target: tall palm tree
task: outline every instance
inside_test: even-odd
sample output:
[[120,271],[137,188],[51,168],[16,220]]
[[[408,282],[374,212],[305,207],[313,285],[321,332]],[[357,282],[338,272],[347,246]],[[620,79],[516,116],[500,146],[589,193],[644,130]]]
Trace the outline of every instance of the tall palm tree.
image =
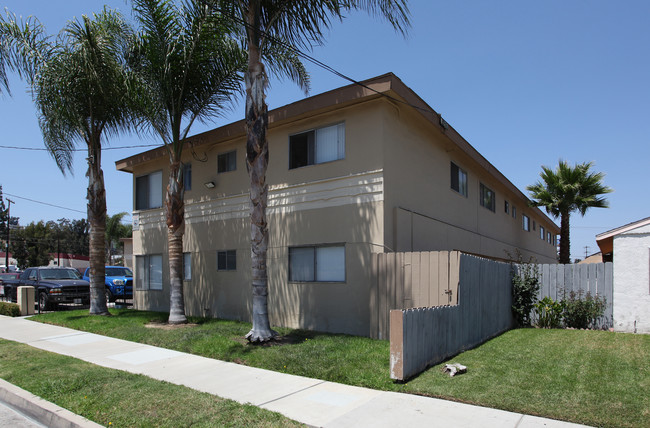
[[346,12],[360,10],[385,17],[397,31],[404,33],[409,24],[407,0],[213,0],[212,2],[220,12],[233,17],[240,25],[248,55],[248,64],[245,77],[246,87],[245,117],[247,133],[246,158],[250,179],[252,283],[253,305],[253,327],[246,337],[250,342],[263,342],[272,339],[277,333],[270,328],[267,303],[268,292],[267,267],[268,230],[266,211],[268,195],[268,187],[266,180],[269,152],[266,134],[268,127],[268,108],[265,102],[265,94],[268,83],[265,61],[270,65],[271,71],[279,70],[301,83],[300,76],[265,60],[273,57],[272,52],[277,49],[310,48],[324,40],[323,31],[329,28],[333,19],[341,20]]
[[101,13],[93,15],[93,20],[84,15],[80,21],[71,21],[61,32],[56,40],[44,36],[40,26],[22,27],[13,21],[12,41],[14,49],[14,58],[19,58],[30,83],[45,144],[62,172],[72,171],[75,146],[79,141],[86,144],[88,152],[88,169],[87,214],[90,227],[90,290],[91,294],[90,315],[109,315],[105,298],[105,239],[106,199],[103,172],[101,168],[101,149],[104,136],[114,134],[128,127],[128,109],[124,108],[129,98],[128,76],[124,66],[125,47],[130,36],[130,29],[119,13],[105,9]]
[[194,121],[217,116],[230,105],[234,96],[241,91],[241,78],[245,63],[245,53],[231,36],[232,26],[223,17],[212,13],[200,0],[187,0],[177,7],[171,0],[134,0],[135,15],[142,27],[133,51],[131,63],[143,84],[144,98],[148,101],[140,113],[148,128],[161,138],[169,156],[169,177],[165,202],[165,212],[168,229],[168,247],[170,278],[170,311],[168,323],[177,324],[186,323],[182,276],[184,220],[184,191],[182,153],[185,139]]
[[593,162],[578,164],[572,167],[565,161],[560,160],[558,166],[555,171],[546,166],[542,166],[541,181],[526,187],[530,193],[532,206],[542,206],[555,218],[560,217],[561,221],[560,236],[560,247],[559,262],[563,264],[570,264],[570,214],[577,210],[583,217],[589,208],[596,207],[605,208],[609,206],[607,200],[599,195],[612,192],[612,189],[602,184],[604,174],[590,172]]

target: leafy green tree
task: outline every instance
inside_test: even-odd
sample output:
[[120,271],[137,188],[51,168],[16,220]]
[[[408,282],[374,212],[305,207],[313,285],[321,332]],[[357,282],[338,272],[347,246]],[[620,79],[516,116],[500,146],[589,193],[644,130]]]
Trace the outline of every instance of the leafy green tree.
[[572,168],[566,161],[560,160],[557,168],[554,170],[542,165],[541,181],[527,187],[532,200],[531,205],[544,207],[554,218],[560,217],[561,224],[560,231],[560,245],[559,262],[563,264],[570,264],[570,214],[577,210],[583,217],[589,208],[605,208],[609,206],[607,201],[602,195],[614,191],[602,183],[605,174],[591,172],[592,162],[577,164]]
[[399,32],[404,33],[409,24],[407,0],[306,0],[302,1],[286,0],[211,0],[219,13],[230,16],[239,24],[243,42],[248,52],[248,65],[245,76],[246,88],[245,118],[247,134],[246,159],[250,180],[251,218],[251,235],[253,314],[253,327],[246,337],[252,342],[266,342],[278,334],[270,328],[267,303],[268,292],[267,269],[268,227],[266,212],[268,193],[266,178],[269,156],[269,149],[266,135],[268,127],[268,109],[265,99],[268,82],[266,64],[269,70],[289,77],[307,89],[308,83],[304,69],[299,65],[295,48],[310,48],[325,41],[323,31],[330,27],[332,20],[342,20],[346,12],[361,10],[384,17]]
[[28,78],[39,113],[39,120],[45,144],[62,172],[71,171],[75,145],[81,141],[88,149],[88,180],[87,205],[90,228],[90,267],[91,297],[90,314],[109,315],[104,297],[106,196],[101,161],[101,149],[104,136],[119,132],[128,126],[128,107],[130,85],[124,64],[127,43],[131,36],[130,29],[119,13],[105,9],[101,13],[94,15],[92,20],[84,15],[80,21],[70,21],[55,40],[44,35],[44,29],[36,21],[31,28],[24,28],[14,20],[2,23],[3,37],[8,43],[10,54],[5,56],[16,69],[23,72]]
[[43,220],[38,222],[33,222],[21,229],[14,231],[10,247],[14,257],[17,261],[18,266],[22,269],[33,266],[47,266],[52,259],[51,255],[52,249],[51,230]]
[[184,230],[184,191],[182,154],[186,136],[195,120],[205,120],[219,115],[226,107],[230,106],[234,96],[241,91],[241,75],[245,62],[245,54],[232,36],[232,25],[221,16],[211,13],[201,0],[188,0],[177,6],[172,1],[158,0],[134,0],[135,16],[141,26],[130,62],[138,74],[144,95],[140,111],[145,124],[161,138],[169,156],[169,178],[165,201],[165,212],[168,229],[168,244],[170,283],[170,305],[169,324],[187,323],[183,294],[182,267],[183,259],[182,246]]

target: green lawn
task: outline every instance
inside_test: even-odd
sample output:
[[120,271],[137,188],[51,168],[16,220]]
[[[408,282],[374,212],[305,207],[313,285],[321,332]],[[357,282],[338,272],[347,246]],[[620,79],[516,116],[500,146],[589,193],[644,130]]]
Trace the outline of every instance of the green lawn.
[[279,343],[268,346],[249,345],[243,338],[251,324],[213,319],[189,319],[198,325],[168,330],[145,327],[149,322],[164,322],[168,314],[111,309],[113,317],[89,317],[86,311],[71,311],[39,315],[34,319],[77,329],[257,367],[365,387],[439,397],[524,413],[598,426],[647,426],[650,418],[650,336],[594,331],[523,329],[511,331],[453,359],[469,367],[467,374],[449,378],[436,366],[404,384],[395,383],[389,379],[389,343],[366,338],[286,329],[278,329],[283,336]]
[[105,426],[116,427],[240,427],[244,426],[273,427],[302,426],[282,415],[249,405],[244,405],[185,387],[159,381],[143,376],[97,366],[77,359],[40,350],[18,343],[0,340],[0,377],[47,400]]

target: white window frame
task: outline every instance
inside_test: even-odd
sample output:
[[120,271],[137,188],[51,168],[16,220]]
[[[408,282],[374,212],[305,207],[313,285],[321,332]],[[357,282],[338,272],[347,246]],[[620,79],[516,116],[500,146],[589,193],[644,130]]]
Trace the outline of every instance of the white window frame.
[[530,219],[527,215],[523,214],[522,215],[522,229],[525,231],[530,232]]
[[[329,244],[325,245],[303,246],[288,247],[288,274],[289,282],[302,283],[345,283],[347,279],[346,256],[345,244]],[[308,250],[313,250],[312,260],[310,261],[311,265],[307,266],[311,274],[310,278],[296,278],[292,268],[292,252],[300,251],[307,254],[302,255],[308,255]],[[326,253],[336,249],[340,249],[341,253],[333,255],[341,258],[341,266],[334,266],[334,269],[321,268]]]
[[[162,271],[163,267],[162,258],[162,254],[152,254],[148,255],[136,255],[135,284],[137,290],[150,290],[159,291],[163,289],[163,275]],[[160,276],[158,279],[157,275],[151,275],[158,262],[160,263]]]
[[[321,164],[335,161],[345,159],[345,122],[335,124],[300,132],[289,136],[289,148],[288,152],[289,158],[289,169],[295,169],[313,165]],[[324,137],[326,133],[336,132],[336,154],[319,159],[319,153],[324,156],[319,149],[320,134]],[[307,138],[307,160],[305,164],[293,165],[292,160],[292,154],[295,149],[295,144],[299,144],[296,140],[297,137]]]

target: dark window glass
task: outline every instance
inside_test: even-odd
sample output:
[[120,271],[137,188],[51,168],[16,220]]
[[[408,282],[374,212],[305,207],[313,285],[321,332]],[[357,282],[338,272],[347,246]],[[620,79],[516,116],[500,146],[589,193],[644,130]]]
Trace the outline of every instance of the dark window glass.
[[490,189],[481,183],[480,188],[481,197],[480,202],[482,206],[494,212],[495,212],[495,192]]
[[309,131],[301,134],[294,135],[290,137],[289,147],[290,153],[289,168],[291,169],[314,164],[314,131]]
[[184,190],[188,191],[191,190],[192,186],[192,168],[191,164],[184,164],[183,167],[183,178]]
[[138,210],[147,209],[148,207],[149,197],[148,193],[149,189],[149,175],[144,175],[146,176],[136,177],[136,205],[135,209]]
[[220,271],[232,271],[236,270],[236,250],[228,250],[224,251],[217,251],[217,260],[218,264],[217,269]]
[[228,172],[236,170],[236,151],[230,151],[232,152],[223,153],[218,155],[218,173]]

